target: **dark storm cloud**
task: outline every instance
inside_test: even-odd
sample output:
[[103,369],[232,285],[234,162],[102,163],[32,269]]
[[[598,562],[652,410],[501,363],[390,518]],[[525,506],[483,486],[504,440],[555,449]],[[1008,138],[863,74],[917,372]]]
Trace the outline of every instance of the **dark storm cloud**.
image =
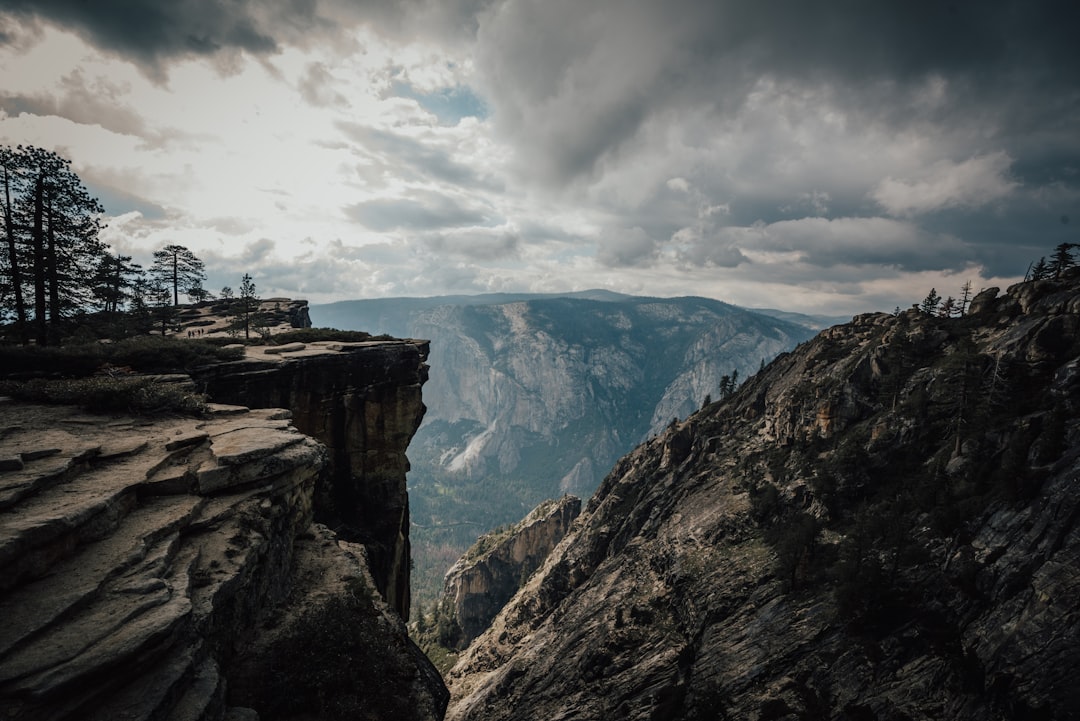
[[259,55],[275,52],[280,45],[271,32],[271,28],[279,32],[291,28],[310,28],[318,24],[313,2],[295,1],[256,2],[249,0],[222,3],[215,0],[65,0],[4,0],[0,9],[31,20],[43,19],[76,32],[98,47],[129,58],[155,74],[161,71],[161,62],[174,57],[212,55],[224,51],[242,50]]
[[[43,20],[75,32],[99,48],[129,58],[153,76],[164,77],[164,65],[170,60],[183,57],[228,55],[240,51],[259,56],[275,53],[285,44],[305,45],[318,38],[331,37],[349,25],[369,23],[389,36],[410,40],[421,36],[450,41],[474,35],[478,16],[490,0],[455,0],[444,2],[415,0],[232,0],[225,2],[218,0],[1,0],[0,11],[32,22]],[[16,42],[15,31],[0,24],[0,43]]]
[[[735,115],[762,76],[785,82],[838,87],[853,115],[903,125],[922,112],[921,120],[942,121],[971,112],[989,113],[1002,132],[1019,132],[1039,116],[1039,110],[1053,104],[1054,113],[1070,116],[1072,128],[1080,117],[1076,78],[1080,76],[1080,44],[1076,38],[1080,8],[1075,2],[869,2],[824,0],[730,0],[726,2],[628,0],[582,3],[565,0],[526,1],[502,4],[480,28],[478,65],[503,132],[518,141],[532,140],[524,161],[558,183],[595,171],[600,160],[632,139],[658,112],[680,107],[711,106],[722,115]],[[910,102],[911,93],[930,76],[941,76],[950,84],[948,103],[923,111]]]

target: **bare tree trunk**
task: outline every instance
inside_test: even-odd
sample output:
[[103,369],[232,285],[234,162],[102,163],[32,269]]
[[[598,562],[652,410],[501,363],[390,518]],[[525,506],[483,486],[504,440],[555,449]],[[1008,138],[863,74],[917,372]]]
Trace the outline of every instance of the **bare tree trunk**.
[[7,237],[7,246],[16,313],[16,328],[21,344],[26,345],[29,341],[25,300],[23,295],[22,280],[17,250],[10,187],[10,177],[8,168],[5,164],[4,171],[4,220]]
[[33,271],[35,298],[35,332],[37,344],[43,346],[48,344],[46,314],[46,278],[45,243],[43,223],[44,207],[44,176],[40,171],[35,184],[32,234],[34,255],[33,260]]
[[59,264],[57,254],[55,231],[55,217],[53,212],[52,197],[50,193],[47,198],[46,208],[47,232],[46,260],[47,268],[47,280],[49,287],[49,316],[50,328],[54,341],[59,330],[59,324],[61,320],[60,295],[60,284],[58,270]]

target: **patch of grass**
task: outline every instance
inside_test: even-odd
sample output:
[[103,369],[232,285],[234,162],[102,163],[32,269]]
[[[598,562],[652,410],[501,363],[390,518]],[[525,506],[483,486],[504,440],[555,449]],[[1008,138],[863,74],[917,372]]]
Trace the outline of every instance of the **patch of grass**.
[[206,396],[192,391],[180,385],[158,382],[150,378],[137,376],[112,377],[100,376],[88,378],[54,380],[48,379],[34,379],[27,381],[0,381],[0,393],[27,402],[77,405],[92,413],[130,413],[138,415],[173,413],[188,415],[203,415],[207,409]]

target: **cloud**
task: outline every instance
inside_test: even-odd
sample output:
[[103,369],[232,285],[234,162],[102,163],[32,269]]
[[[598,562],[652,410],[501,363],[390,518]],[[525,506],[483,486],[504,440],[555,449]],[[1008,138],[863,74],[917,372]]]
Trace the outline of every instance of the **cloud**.
[[388,198],[355,203],[345,208],[346,216],[372,230],[378,231],[403,230],[427,230],[447,227],[477,225],[490,222],[490,217],[486,212],[474,207],[470,207],[450,197],[431,191],[415,191],[410,198]]
[[438,255],[451,256],[483,262],[518,257],[522,243],[521,235],[513,228],[501,227],[499,228],[469,228],[454,230],[443,233],[433,233],[422,236],[420,241],[428,251]]
[[239,51],[260,55],[276,52],[280,46],[269,28],[311,28],[317,21],[311,2],[223,3],[210,0],[187,0],[183,2],[168,0],[96,0],[92,3],[75,0],[7,0],[6,12],[31,20],[45,20],[76,32],[96,46],[132,59],[151,75],[163,77],[163,60],[180,57],[225,55]]
[[483,19],[478,36],[478,71],[500,130],[517,147],[522,171],[556,185],[595,175],[612,155],[633,142],[661,112],[669,119],[688,109],[703,108],[717,119],[735,118],[751,104],[760,81],[832,88],[859,123],[884,122],[896,128],[919,122],[939,123],[978,112],[986,129],[1002,128],[1058,94],[1064,116],[1079,120],[1074,74],[1080,64],[1080,46],[1066,29],[1080,22],[1080,9],[1064,2],[1021,6],[1008,0],[984,3],[848,3],[841,7],[825,0],[795,3],[782,0],[730,0],[726,2],[615,0],[579,3],[568,0],[519,0],[498,5]]
[[348,107],[349,103],[345,96],[333,88],[335,79],[326,64],[322,62],[311,62],[307,66],[303,75],[298,82],[298,89],[305,101],[314,106],[319,107],[335,106]]
[[[497,190],[502,186],[491,178],[481,176],[476,169],[455,160],[447,150],[437,145],[446,140],[431,136],[427,142],[406,135],[346,121],[340,121],[335,124],[346,136],[359,145],[362,152],[381,161],[383,170],[405,180],[437,180],[456,185]],[[411,170],[413,175],[401,173],[403,168]]]
[[600,265],[610,267],[643,266],[651,265],[659,255],[660,244],[639,226],[631,228],[609,228],[602,232],[597,239],[597,247],[596,260]]
[[743,228],[726,229],[725,238],[749,255],[756,251],[774,255],[787,255],[801,263],[822,268],[841,266],[881,266],[905,272],[916,272],[932,270],[957,270],[973,262],[973,250],[968,244],[953,236],[931,233],[909,222],[885,218],[835,218],[808,217]]
[[950,208],[977,208],[1008,196],[1019,185],[1007,176],[1013,159],[1003,150],[994,153],[973,157],[959,163],[943,160],[924,170],[923,177],[912,179],[896,179],[890,176],[882,180],[870,194],[889,214],[896,216],[909,216]]

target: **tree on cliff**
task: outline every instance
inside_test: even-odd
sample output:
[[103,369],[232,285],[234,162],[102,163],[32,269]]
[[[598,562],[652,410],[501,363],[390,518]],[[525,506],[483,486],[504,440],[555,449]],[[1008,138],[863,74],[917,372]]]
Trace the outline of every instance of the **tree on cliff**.
[[261,301],[257,294],[255,283],[249,274],[244,274],[240,285],[238,298],[233,305],[234,327],[244,329],[245,339],[250,339],[251,328],[256,324],[256,317]]
[[181,245],[171,244],[158,251],[154,251],[154,262],[151,268],[151,273],[170,288],[172,292],[172,301],[174,306],[179,305],[179,293],[182,289],[188,295],[193,288],[201,289],[206,277],[203,261],[196,257],[193,252]]
[[1047,267],[1047,275],[1056,279],[1061,277],[1064,272],[1075,265],[1075,261],[1071,254],[1073,249],[1077,245],[1070,243],[1061,243],[1055,249],[1050,262]]
[[932,288],[928,294],[919,305],[919,310],[926,315],[936,315],[939,307],[942,301],[941,297],[937,292],[935,288]]
[[98,238],[103,207],[89,193],[67,159],[44,149],[20,146],[0,148],[3,188],[2,201],[5,260],[4,266],[5,311],[14,316],[18,336],[25,344],[29,339],[29,310],[34,310],[33,328],[36,342],[45,346],[55,335],[59,322],[74,311],[84,309],[92,299],[93,271],[106,248]]

